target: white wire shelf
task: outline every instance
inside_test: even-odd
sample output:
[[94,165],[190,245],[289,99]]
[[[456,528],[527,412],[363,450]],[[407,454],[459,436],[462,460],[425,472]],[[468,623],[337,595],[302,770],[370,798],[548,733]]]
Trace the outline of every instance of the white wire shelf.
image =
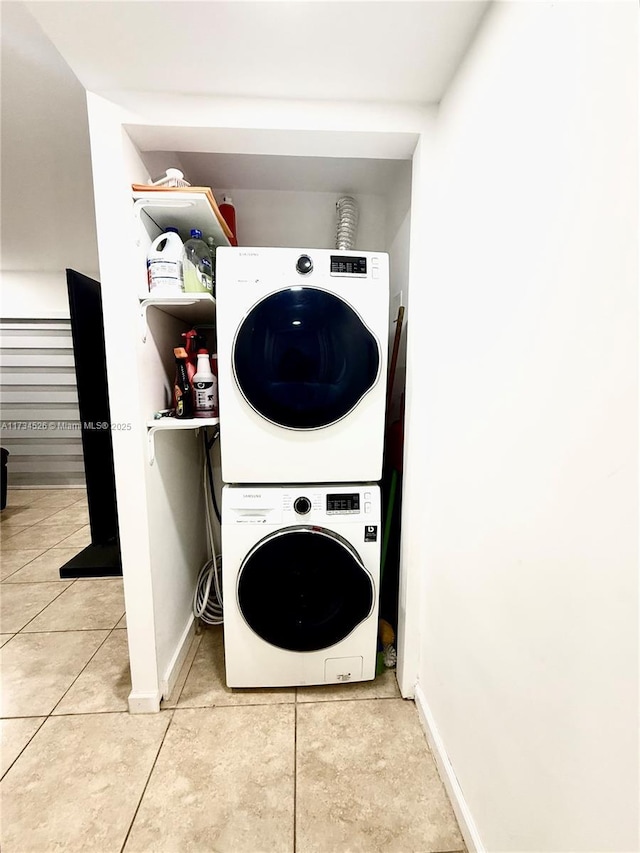
[[158,432],[165,432],[185,430],[193,430],[197,431],[202,428],[213,427],[219,425],[219,417],[203,418],[181,419],[173,417],[162,417],[164,418],[154,419],[147,422],[149,464],[153,466],[155,459],[155,434]]
[[146,342],[147,326],[147,313],[149,309],[157,309],[193,326],[213,325],[215,321],[216,301],[214,297],[207,293],[184,293],[183,295],[169,296],[155,296],[151,295],[142,299],[140,303],[142,330],[142,341]]

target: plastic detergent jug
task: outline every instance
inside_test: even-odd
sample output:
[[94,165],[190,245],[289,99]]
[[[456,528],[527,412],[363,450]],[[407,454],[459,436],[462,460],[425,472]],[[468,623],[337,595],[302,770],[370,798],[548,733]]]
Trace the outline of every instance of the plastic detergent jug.
[[167,228],[165,232],[154,240],[147,254],[147,270],[149,291],[155,296],[172,296],[183,293],[183,278],[182,261],[184,246],[176,228]]

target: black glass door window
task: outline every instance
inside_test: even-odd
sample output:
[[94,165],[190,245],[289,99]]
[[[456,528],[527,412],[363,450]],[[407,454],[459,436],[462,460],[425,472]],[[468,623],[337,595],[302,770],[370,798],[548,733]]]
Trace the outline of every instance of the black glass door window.
[[262,416],[273,423],[292,429],[316,429],[335,423],[351,411],[376,382],[380,366],[380,354],[378,342],[355,311],[343,300],[333,294],[316,288],[293,287],[276,292],[257,303],[244,319],[236,335],[233,357],[235,378],[246,400]]
[[328,531],[301,527],[273,534],[261,542],[247,557],[240,570],[237,591],[239,608],[245,620],[255,633],[274,646],[288,650],[304,652],[328,648],[348,636],[356,626],[369,615],[373,602],[373,584],[370,576],[348,544]]

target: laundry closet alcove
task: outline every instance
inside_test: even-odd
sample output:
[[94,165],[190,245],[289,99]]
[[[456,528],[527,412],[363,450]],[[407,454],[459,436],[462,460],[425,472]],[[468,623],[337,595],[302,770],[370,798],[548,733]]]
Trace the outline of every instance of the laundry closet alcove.
[[[240,246],[333,248],[335,239],[335,202],[340,195],[354,195],[360,210],[356,250],[388,252],[390,276],[389,341],[393,339],[395,318],[400,304],[409,307],[412,283],[419,277],[420,245],[415,233],[421,218],[415,204],[424,182],[423,149],[430,130],[430,113],[424,109],[366,105],[336,113],[320,103],[258,103],[119,92],[115,100],[88,93],[88,101],[112,420],[131,423],[131,429],[113,436],[132,685],[130,712],[154,712],[172,689],[196,628],[191,608],[194,585],[206,553],[201,447],[191,430],[156,431],[151,465],[147,425],[171,380],[171,352],[191,322],[186,305],[180,317],[169,308],[140,310],[140,298],[144,293],[144,254],[158,232],[150,217],[134,217],[131,184],[145,184],[172,165],[181,168],[194,186],[210,186],[218,199],[227,192],[235,199]],[[412,696],[417,676],[418,577],[409,557],[412,548],[403,540],[401,553],[398,640],[398,679],[403,696]],[[406,376],[403,345],[392,406],[397,414]],[[409,517],[402,536],[412,535]],[[214,325],[215,309],[212,304],[210,322]],[[188,216],[177,207],[176,216]]]

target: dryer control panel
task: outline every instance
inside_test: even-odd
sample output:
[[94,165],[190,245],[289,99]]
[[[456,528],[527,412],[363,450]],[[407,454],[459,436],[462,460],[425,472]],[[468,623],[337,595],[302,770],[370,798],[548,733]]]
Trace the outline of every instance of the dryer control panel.
[[[356,252],[352,250],[257,247],[222,247],[216,255],[217,269],[217,286],[224,298],[229,293],[235,302],[238,298],[238,288],[246,286],[252,296],[256,291],[269,293],[272,289],[301,286],[324,287],[335,285],[348,285],[355,288],[359,285],[374,284],[383,294],[388,293],[389,279],[389,263],[388,254],[384,252]],[[366,297],[371,299],[371,291],[367,290]]]
[[[330,272],[333,275],[356,276],[367,276],[367,256],[330,255]],[[378,257],[372,257],[372,264],[378,265]]]
[[223,491],[223,523],[256,524],[326,524],[331,521],[368,523],[380,515],[380,488],[375,484],[362,484],[357,486],[313,486],[301,485],[270,487],[250,487],[226,486]]

